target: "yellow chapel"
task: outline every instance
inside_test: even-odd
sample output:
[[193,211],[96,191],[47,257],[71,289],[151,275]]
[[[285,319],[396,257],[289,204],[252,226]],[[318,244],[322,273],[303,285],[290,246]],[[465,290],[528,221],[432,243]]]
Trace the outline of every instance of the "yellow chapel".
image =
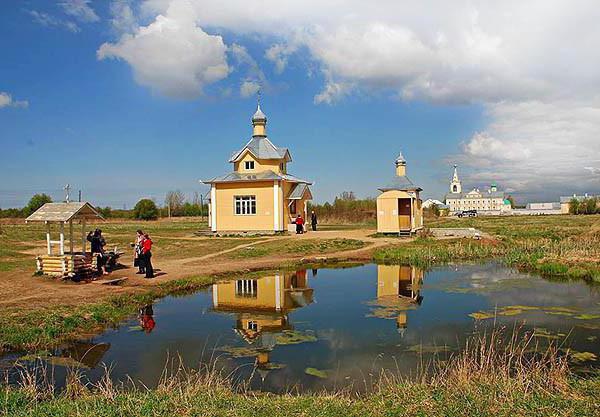
[[209,226],[214,234],[233,233],[275,233],[291,230],[293,220],[300,214],[306,219],[307,213],[307,202],[313,198],[309,187],[312,183],[294,176],[288,173],[288,165],[292,160],[289,149],[275,146],[267,137],[266,130],[267,118],[258,104],[257,109],[252,118],[253,134],[245,146],[233,154],[229,160],[233,167],[233,172],[200,182],[211,186],[209,205]]
[[401,152],[395,161],[396,171],[396,175],[390,184],[384,187],[378,188],[382,192],[377,198],[377,233],[392,233],[402,235],[409,235],[414,233],[423,228],[423,214],[422,203],[420,197],[421,187],[417,186],[410,180],[406,174],[406,161]]

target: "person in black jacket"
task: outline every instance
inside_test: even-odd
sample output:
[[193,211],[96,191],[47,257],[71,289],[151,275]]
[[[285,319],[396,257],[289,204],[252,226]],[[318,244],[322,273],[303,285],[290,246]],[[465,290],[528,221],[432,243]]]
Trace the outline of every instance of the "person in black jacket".
[[314,210],[311,213],[311,222],[312,230],[315,231],[317,230],[317,216]]
[[103,237],[100,229],[97,229],[93,232],[88,232],[87,239],[91,245],[91,255],[96,256],[97,260],[97,265],[98,273],[101,273],[107,276],[108,272],[106,270],[106,262],[107,258],[104,252],[104,247],[106,243]]

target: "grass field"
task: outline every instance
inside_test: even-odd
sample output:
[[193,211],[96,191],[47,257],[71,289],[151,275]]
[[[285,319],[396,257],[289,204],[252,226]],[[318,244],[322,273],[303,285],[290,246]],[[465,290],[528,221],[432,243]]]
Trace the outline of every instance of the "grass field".
[[[21,388],[0,388],[0,415],[23,416],[147,416],[194,415],[229,416],[461,416],[502,416],[525,415],[589,416],[600,415],[600,377],[594,376],[584,379],[574,376],[556,356],[531,361],[493,351],[480,340],[475,350],[461,353],[450,363],[441,364],[433,378],[411,380],[383,379],[375,392],[359,396],[346,392],[293,395],[276,395],[248,392],[230,386],[230,382],[213,372],[191,373],[166,380],[156,389],[141,388],[125,390],[106,384],[91,388],[82,386],[75,376],[66,391],[58,393],[47,387],[24,384]],[[594,281],[600,278],[600,216],[543,216],[537,217],[516,217],[430,220],[426,227],[474,227],[493,237],[480,240],[463,239],[439,240],[419,238],[411,242],[400,240],[395,244],[375,250],[374,257],[376,261],[411,263],[427,267],[436,263],[445,263],[497,259],[511,265],[545,274]],[[76,308],[60,306],[47,310],[21,312],[12,310],[0,311],[0,346],[36,350],[116,324],[135,312],[138,307],[166,295],[195,290],[213,282],[215,276],[199,276],[162,282],[152,288],[109,297]],[[252,242],[255,238],[198,239],[194,232],[206,226],[194,220],[140,223],[157,241],[155,254],[165,259],[177,259],[204,255]],[[0,237],[0,271],[31,273],[33,256],[21,252],[43,247],[45,237],[43,227],[35,225],[3,225]],[[366,246],[368,242],[340,237],[333,239],[278,240],[260,244],[250,250],[241,249],[219,256],[234,261],[272,256],[295,254],[350,250]],[[110,244],[127,248],[140,222],[108,222],[101,225]],[[330,227],[341,232],[352,229],[345,225]]]
[[355,239],[305,239],[300,241],[294,240],[268,242],[257,246],[240,249],[229,253],[223,256],[233,259],[255,258],[276,255],[313,254],[325,254],[333,252],[359,249],[367,246],[363,241]]
[[421,238],[412,243],[380,249],[374,255],[375,260],[381,262],[402,262],[416,264],[426,267],[433,264],[489,259],[498,259],[510,266],[514,266],[534,272],[558,277],[579,278],[600,283],[600,215],[589,216],[528,216],[482,217],[467,219],[443,218],[428,222],[427,227],[474,227],[495,238],[477,241],[468,239],[436,240],[429,238]]
[[[238,245],[240,240],[232,239],[223,239],[207,244],[206,240],[186,240],[196,238],[194,232],[206,229],[206,221],[202,222],[198,219],[176,220],[178,221],[158,221],[154,222],[126,221],[109,221],[90,224],[85,228],[89,231],[101,227],[109,248],[116,246],[121,250],[130,251],[130,243],[134,242],[136,230],[141,228],[150,235],[157,243],[154,249],[157,256],[173,257],[182,256],[189,256],[190,252],[194,254],[207,254]],[[31,271],[34,264],[33,255],[21,253],[39,247],[39,254],[45,251],[46,232],[45,225],[38,223],[25,224],[23,219],[7,224],[0,224],[0,271],[23,270]],[[80,250],[80,228],[75,224],[75,250]],[[52,236],[55,240],[59,234],[56,225]]]

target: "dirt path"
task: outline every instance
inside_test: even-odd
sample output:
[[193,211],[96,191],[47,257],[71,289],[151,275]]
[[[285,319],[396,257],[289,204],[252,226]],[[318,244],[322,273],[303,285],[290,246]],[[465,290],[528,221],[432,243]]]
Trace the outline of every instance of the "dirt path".
[[[44,277],[32,277],[29,273],[17,272],[0,272],[0,308],[17,307],[25,309],[50,308],[57,305],[70,306],[96,301],[106,296],[139,291],[166,281],[193,276],[220,274],[237,271],[275,268],[285,263],[297,262],[304,258],[325,257],[330,262],[351,260],[362,261],[370,260],[375,249],[394,243],[411,241],[391,238],[378,238],[368,237],[374,230],[345,230],[343,231],[325,231],[313,232],[303,235],[281,236],[266,237],[257,241],[242,243],[235,247],[201,256],[175,259],[153,259],[157,272],[157,278],[149,280],[135,273],[137,269],[129,267],[115,271],[110,275],[110,279],[126,277],[127,281],[118,286],[108,286],[95,283],[76,283]],[[362,240],[367,245],[363,248],[324,254],[280,255],[268,256],[252,259],[228,259],[221,256],[238,250],[278,240],[333,239],[341,238]],[[124,265],[132,265],[131,255],[127,254],[121,259]],[[215,238],[194,238],[194,240],[213,239]]]

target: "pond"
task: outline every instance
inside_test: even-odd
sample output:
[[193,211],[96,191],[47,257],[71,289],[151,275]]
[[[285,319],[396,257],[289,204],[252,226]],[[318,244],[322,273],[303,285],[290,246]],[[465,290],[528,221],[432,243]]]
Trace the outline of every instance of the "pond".
[[150,387],[156,386],[167,363],[181,359],[186,367],[197,368],[200,363],[216,362],[239,381],[247,381],[252,389],[280,392],[291,389],[314,390],[352,386],[358,390],[368,390],[382,369],[405,375],[414,375],[422,364],[434,355],[442,359],[461,348],[469,335],[493,325],[511,328],[517,323],[543,343],[554,341],[577,352],[574,365],[581,370],[593,368],[600,353],[600,292],[582,282],[564,282],[547,280],[493,263],[488,264],[441,266],[425,272],[417,267],[373,264],[343,269],[319,269],[272,273],[221,282],[192,295],[168,297],[140,310],[139,316],[94,338],[74,343],[55,352],[45,360],[55,366],[55,374],[61,378],[65,366],[79,367],[90,381],[98,380],[104,373],[103,363],[110,367],[112,379],[124,381],[128,376]]

